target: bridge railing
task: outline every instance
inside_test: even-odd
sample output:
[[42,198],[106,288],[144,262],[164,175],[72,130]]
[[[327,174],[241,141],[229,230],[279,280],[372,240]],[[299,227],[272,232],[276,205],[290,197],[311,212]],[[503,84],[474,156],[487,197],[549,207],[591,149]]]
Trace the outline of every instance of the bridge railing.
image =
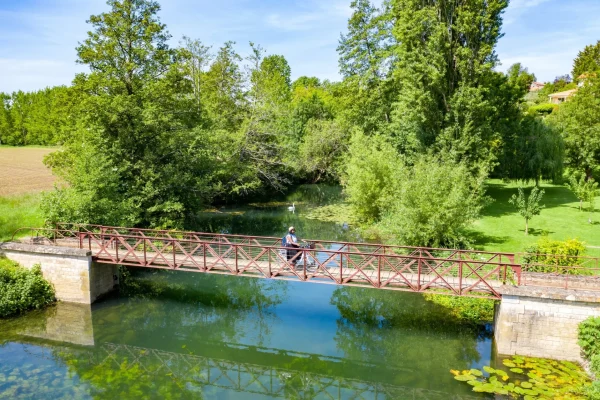
[[205,272],[349,285],[368,286],[376,288],[422,292],[430,291],[463,296],[500,298],[499,287],[506,282],[519,283],[521,269],[504,254],[457,250],[416,248],[355,243],[314,242],[309,248],[292,249],[280,246],[280,238],[247,237],[236,235],[218,235],[198,233],[157,234],[153,232],[151,237],[143,230],[130,231],[122,228],[89,229],[86,225],[85,229],[37,229],[34,237],[46,237],[56,245],[89,248],[98,262],[121,265]]
[[[168,230],[160,230],[140,228],[132,228],[87,224],[57,223],[55,230],[63,235],[74,235],[79,232],[106,234],[110,233],[161,239],[180,239],[245,244],[277,246],[281,241],[281,237],[255,236]],[[434,257],[473,260],[514,263],[515,253],[494,252],[474,250],[463,250],[443,248],[432,248],[412,246],[388,245],[367,243],[345,242],[307,239],[309,243],[314,243],[315,247],[321,249],[333,249],[343,251],[363,252],[389,254],[413,255],[418,254],[424,257]]]

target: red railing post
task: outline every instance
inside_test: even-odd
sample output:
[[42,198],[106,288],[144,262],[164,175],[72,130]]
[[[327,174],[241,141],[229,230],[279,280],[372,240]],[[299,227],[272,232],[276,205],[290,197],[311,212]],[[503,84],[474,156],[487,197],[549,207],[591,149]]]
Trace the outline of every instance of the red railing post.
[[143,242],[143,249],[144,265],[147,266],[147,251],[146,244],[146,240],[144,237]]
[[344,283],[343,282],[343,253],[340,253],[340,284]]
[[[118,250],[118,243],[115,243],[116,245],[115,249],[116,253],[116,257],[117,261],[119,261]],[[112,243],[112,239],[110,239],[109,243]]]
[[173,253],[173,269],[177,268],[176,257],[176,252],[175,243],[175,239],[171,240],[172,249]]
[[239,273],[238,264],[238,248],[237,244],[233,244],[234,248],[235,256],[235,273],[237,274]]
[[[381,288],[381,255],[377,256],[378,260],[377,267],[377,287],[380,288]],[[384,249],[384,254],[385,252],[385,247]]]
[[270,247],[267,252],[268,254],[268,275],[270,279],[272,277],[271,262],[271,254],[272,250]]
[[206,249],[207,245],[205,241],[203,244],[203,259],[204,271],[208,270],[207,269],[206,254]]
[[307,280],[306,265],[306,254],[304,249],[300,250],[302,251],[303,267],[303,278],[305,282]]
[[462,295],[462,286],[463,268],[463,264],[462,260],[460,261],[459,262],[459,292],[458,290],[459,295]]
[[418,265],[417,284],[417,291],[420,291],[421,289],[421,277],[422,259],[421,255],[420,253],[418,260]]

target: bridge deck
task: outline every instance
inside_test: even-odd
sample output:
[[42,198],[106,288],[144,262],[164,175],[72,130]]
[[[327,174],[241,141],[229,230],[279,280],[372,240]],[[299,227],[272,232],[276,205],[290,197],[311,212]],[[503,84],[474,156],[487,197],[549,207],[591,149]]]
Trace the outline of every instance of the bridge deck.
[[66,238],[56,239],[54,243],[61,246],[90,248],[96,261],[102,263],[141,267],[278,279],[307,281],[323,283],[373,287],[384,289],[424,292],[429,291],[441,291],[456,295],[467,295],[477,297],[498,297],[498,290],[505,282],[511,270],[508,264],[463,258],[447,259],[430,256],[424,257],[420,254],[387,254],[379,252],[342,251],[329,248],[291,250],[275,246],[267,246],[262,244],[200,241],[189,241],[170,239],[130,238],[117,235],[105,235],[104,237]]

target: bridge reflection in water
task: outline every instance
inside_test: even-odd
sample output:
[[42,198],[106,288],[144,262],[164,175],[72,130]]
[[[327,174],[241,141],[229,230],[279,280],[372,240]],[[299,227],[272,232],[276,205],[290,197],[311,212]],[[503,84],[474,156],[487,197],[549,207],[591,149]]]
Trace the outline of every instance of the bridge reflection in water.
[[[129,370],[135,370],[137,375],[147,378],[156,378],[160,381],[167,379],[185,392],[201,394],[212,388],[236,392],[240,395],[249,394],[281,399],[355,399],[359,400],[410,399],[461,400],[482,399],[478,397],[463,395],[454,395],[444,392],[345,377],[334,376],[300,370],[187,354],[177,353],[128,345],[107,343],[90,348],[83,348],[42,343],[36,341],[27,343],[40,348],[27,351],[32,355],[45,358],[62,358],[70,367],[77,366],[71,372],[110,370],[126,375]],[[290,356],[296,357],[300,356],[323,361],[323,356],[290,352]],[[256,351],[255,347],[234,345],[242,351]],[[328,362],[343,361],[330,357],[326,357]],[[262,348],[262,351],[280,352],[279,350]],[[364,364],[358,368],[378,367]]]
[[[420,372],[405,367],[289,350],[221,341],[199,340],[191,350],[172,341],[157,342],[158,346],[127,344],[130,339],[107,332],[107,318],[96,318],[96,333],[91,323],[91,307],[59,303],[56,308],[45,312],[43,322],[32,313],[20,320],[18,329],[9,340],[22,345],[30,356],[45,358],[66,366],[70,374],[83,384],[86,393],[94,398],[112,398],[141,388],[141,393],[175,393],[174,398],[210,398],[217,393],[219,398],[254,398],[303,399],[475,399],[482,398],[454,392],[460,386],[449,388],[449,392],[428,389],[414,383],[413,377]],[[168,329],[162,331],[144,329],[148,335],[164,336]],[[121,335],[126,334],[130,324],[122,321]],[[430,370],[433,380],[439,371]],[[122,309],[127,315],[132,310]]]

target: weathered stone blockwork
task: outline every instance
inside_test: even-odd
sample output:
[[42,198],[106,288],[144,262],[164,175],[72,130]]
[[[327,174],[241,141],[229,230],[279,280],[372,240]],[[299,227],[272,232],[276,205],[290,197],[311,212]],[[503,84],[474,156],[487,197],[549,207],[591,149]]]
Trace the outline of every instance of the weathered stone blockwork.
[[54,285],[57,300],[68,302],[92,304],[97,298],[113,289],[114,285],[113,277],[117,272],[115,266],[93,263],[90,250],[48,246],[23,244],[19,243],[2,243],[0,247],[0,252],[10,259],[17,262],[27,268],[31,268],[36,264],[40,264],[44,278]]
[[558,289],[533,289],[525,287],[513,289],[502,294],[502,300],[496,311],[495,320],[495,340],[498,354],[507,355],[521,355],[566,360],[581,362],[581,350],[577,343],[578,329],[578,324],[591,316],[600,316],[600,292],[587,292]]

